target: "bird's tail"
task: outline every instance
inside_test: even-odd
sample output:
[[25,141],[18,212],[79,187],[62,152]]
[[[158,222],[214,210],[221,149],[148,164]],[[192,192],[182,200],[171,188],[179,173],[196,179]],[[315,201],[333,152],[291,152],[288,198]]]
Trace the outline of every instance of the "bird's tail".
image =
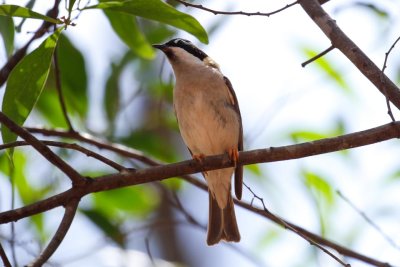
[[211,246],[212,245],[217,244],[220,240],[224,240],[230,242],[240,242],[240,235],[236,219],[233,200],[231,194],[229,193],[227,204],[225,208],[221,209],[218,205],[217,200],[213,196],[213,195],[209,190],[209,218],[207,238],[207,244]]

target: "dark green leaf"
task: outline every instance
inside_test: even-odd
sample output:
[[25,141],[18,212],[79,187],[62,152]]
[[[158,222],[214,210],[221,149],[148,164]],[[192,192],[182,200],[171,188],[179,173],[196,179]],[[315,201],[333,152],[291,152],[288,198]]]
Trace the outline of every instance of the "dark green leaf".
[[109,237],[115,242],[119,245],[123,247],[125,244],[125,236],[121,229],[120,229],[119,225],[112,221],[110,217],[103,214],[103,213],[96,209],[80,209],[79,211],[83,214],[98,227]]
[[[45,119],[49,122],[52,127],[59,128],[66,128],[67,125],[62,112],[61,105],[57,103],[59,103],[59,99],[58,94],[54,86],[52,87],[46,85],[36,105],[35,106],[36,110],[40,112]],[[49,76],[49,80],[52,75],[52,71]]]
[[62,89],[69,112],[76,112],[83,118],[85,117],[88,109],[87,84],[87,80],[86,67],[83,55],[71,42],[65,35],[61,35],[58,42],[57,52],[62,84]]
[[57,24],[61,24],[63,22],[61,21],[33,11],[27,8],[15,5],[0,5],[0,16],[20,17],[25,18],[39,19],[47,21],[51,23]]
[[122,69],[113,64],[111,73],[108,79],[107,79],[105,91],[104,104],[106,113],[109,124],[114,124],[115,120],[115,118],[119,110],[120,102],[119,96],[120,94],[120,86],[119,81],[121,70]]
[[69,0],[68,11],[69,15],[71,13],[74,5],[76,1],[77,0]]
[[[21,32],[21,29],[26,20],[26,18],[22,18],[21,22],[16,26],[16,30],[17,32]],[[36,1],[37,0],[30,0],[25,6],[25,8],[32,9]]]
[[139,56],[145,59],[152,59],[155,55],[154,51],[144,35],[139,28],[135,16],[130,15],[119,12],[116,12],[104,10],[105,13],[111,25],[116,33],[125,44],[133,51]]
[[103,101],[104,101],[104,105],[108,121],[110,125],[109,129],[111,134],[113,131],[116,115],[118,114],[120,106],[120,86],[119,82],[121,73],[125,67],[133,58],[133,55],[129,50],[122,58],[118,63],[112,63],[112,69],[106,83],[105,94]]
[[168,141],[167,136],[161,136],[164,134],[160,132],[144,129],[139,129],[128,136],[121,139],[121,142],[130,147],[134,147],[135,148],[143,151],[150,154],[159,159],[170,162],[176,160],[177,156],[175,152],[176,150],[174,146]]
[[[57,43],[58,38],[63,28],[60,28],[51,35],[36,49],[31,53],[23,58],[10,73],[2,105],[2,111],[12,119],[16,123],[22,126],[37,101],[41,93],[49,73],[52,56]],[[17,136],[5,127],[1,127],[3,142],[11,142],[16,140]]]
[[206,32],[204,29],[196,19],[189,15],[181,12],[160,0],[136,0],[134,1],[113,1],[101,3],[86,8],[96,8],[121,12],[161,22],[170,25],[188,32],[192,34],[204,43],[208,43],[208,37]]
[[14,31],[15,33],[13,18],[9,17],[0,16],[0,33],[2,37],[6,53],[8,57],[13,53],[14,47]]

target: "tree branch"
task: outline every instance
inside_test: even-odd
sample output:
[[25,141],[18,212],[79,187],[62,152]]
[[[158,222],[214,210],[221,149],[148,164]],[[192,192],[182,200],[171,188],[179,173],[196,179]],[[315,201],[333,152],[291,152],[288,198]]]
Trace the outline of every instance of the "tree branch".
[[45,145],[42,143],[35,137],[30,133],[23,128],[19,126],[15,123],[2,112],[0,112],[0,122],[14,133],[22,138],[26,141],[31,145],[50,162],[57,167],[63,172],[70,178],[74,185],[79,185],[84,183],[84,178],[74,169],[53,152]]
[[315,56],[308,60],[302,63],[301,66],[304,67],[310,63],[318,59],[331,51],[335,48],[332,44],[331,46]]
[[11,267],[11,264],[0,242],[0,257],[2,260],[4,266],[7,267]]
[[70,227],[75,216],[79,201],[78,199],[74,199],[66,205],[64,216],[55,234],[51,240],[48,245],[35,261],[28,265],[30,267],[39,267],[43,265],[47,261],[60,245]]
[[206,11],[214,14],[215,15],[235,15],[256,16],[264,16],[268,17],[291,7],[298,3],[298,1],[296,0],[295,2],[288,4],[285,6],[281,8],[271,12],[254,12],[234,11],[232,12],[215,10],[204,6],[200,4],[193,4],[183,0],[174,0],[182,4],[187,7],[191,7]]
[[87,133],[83,133],[66,131],[62,129],[49,129],[29,127],[25,127],[26,130],[32,133],[37,133],[46,136],[60,137],[65,138],[72,139],[90,144],[95,146],[101,149],[105,149],[116,153],[123,156],[137,160],[141,162],[150,166],[157,166],[161,164],[161,163],[147,157],[140,151],[119,144],[107,142]]
[[[32,215],[38,213],[43,212],[64,204],[68,201],[74,198],[80,198],[90,193],[114,189],[129,186],[158,181],[172,177],[184,177],[186,180],[186,175],[200,172],[213,170],[232,166],[229,156],[225,154],[205,157],[203,161],[190,160],[164,165],[155,166],[143,169],[131,171],[124,171],[120,173],[102,176],[92,180],[86,179],[84,184],[77,188],[73,188],[47,199],[21,208],[0,213],[0,224],[18,220]],[[400,122],[397,122],[384,125],[374,128],[337,137],[330,138],[309,142],[279,147],[274,147],[249,151],[243,151],[239,153],[238,164],[246,165],[296,159],[358,147],[376,143],[387,140],[400,137]],[[193,183],[202,184],[199,182],[193,181]],[[150,161],[147,157],[145,161]]]
[[335,21],[326,13],[317,0],[298,0],[304,10],[319,27],[330,40],[333,46],[341,51],[360,71],[365,77],[371,81],[382,94],[387,96],[392,103],[400,110],[400,92],[398,87],[376,66],[354,42],[338,27]]
[[[127,169],[123,166],[101,155],[74,143],[67,143],[55,141],[43,140],[38,140],[45,145],[50,146],[62,148],[75,150],[80,152],[86,155],[86,156],[94,158],[115,169],[119,171],[122,171]],[[28,142],[24,141],[16,141],[14,142],[0,145],[0,150],[9,148],[13,148],[18,147],[31,145]]]
[[[162,180],[167,178],[183,176],[185,180],[190,182],[207,191],[207,185],[187,175],[194,173],[228,167],[232,165],[228,155],[207,156],[201,163],[195,160],[189,160],[177,163],[152,167],[144,169],[132,171],[124,171],[120,173],[102,176],[92,180],[85,180],[84,184],[78,187],[72,188],[64,192],[46,199],[24,207],[0,213],[0,222],[1,224],[17,220],[52,209],[59,206],[65,205],[72,201],[94,192],[109,190],[123,187]],[[370,129],[337,137],[324,139],[316,141],[280,147],[274,147],[250,151],[240,152],[239,157],[238,164],[246,165],[264,162],[270,162],[294,159],[358,147],[400,137],[400,122],[395,122]],[[235,203],[250,210],[270,219],[276,223],[285,226],[285,223],[295,230],[305,236],[324,246],[333,248],[341,254],[361,260],[377,266],[391,266],[355,252],[323,238],[278,217],[265,210],[255,208],[250,204],[235,200]]]

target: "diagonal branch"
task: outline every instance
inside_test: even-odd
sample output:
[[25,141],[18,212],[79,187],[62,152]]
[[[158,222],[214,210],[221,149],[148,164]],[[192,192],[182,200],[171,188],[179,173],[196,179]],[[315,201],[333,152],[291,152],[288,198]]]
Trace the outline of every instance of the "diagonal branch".
[[11,267],[11,264],[4,250],[2,245],[1,244],[0,242],[0,257],[3,263],[3,266],[7,267]]
[[48,245],[38,257],[35,261],[28,265],[30,267],[37,267],[41,266],[49,259],[59,246],[63,240],[70,227],[75,216],[79,201],[78,199],[74,199],[66,205],[65,210],[64,216],[55,234],[51,240]]
[[319,27],[330,40],[333,46],[341,51],[360,71],[365,77],[371,81],[382,94],[387,96],[392,103],[400,110],[400,93],[399,89],[371,60],[337,25],[334,19],[333,19],[326,13],[317,0],[298,0],[304,10]]
[[31,145],[50,162],[57,167],[68,176],[75,185],[79,185],[84,183],[83,177],[74,169],[63,160],[56,154],[52,151],[45,145],[39,141],[39,140],[26,130],[15,123],[2,112],[0,112],[0,123],[1,123],[8,128],[14,133],[22,138]]

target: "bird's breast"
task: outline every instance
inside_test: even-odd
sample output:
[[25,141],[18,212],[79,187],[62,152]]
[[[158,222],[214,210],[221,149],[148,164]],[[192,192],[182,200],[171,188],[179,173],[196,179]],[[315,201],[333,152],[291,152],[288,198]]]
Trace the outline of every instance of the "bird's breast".
[[182,81],[177,79],[176,86],[174,92],[174,106],[181,134],[186,144],[193,154],[197,154],[212,155],[224,153],[229,149],[236,148],[238,144],[240,127],[238,115],[230,102],[229,93],[222,76],[210,75],[203,77],[200,75],[195,79]]

